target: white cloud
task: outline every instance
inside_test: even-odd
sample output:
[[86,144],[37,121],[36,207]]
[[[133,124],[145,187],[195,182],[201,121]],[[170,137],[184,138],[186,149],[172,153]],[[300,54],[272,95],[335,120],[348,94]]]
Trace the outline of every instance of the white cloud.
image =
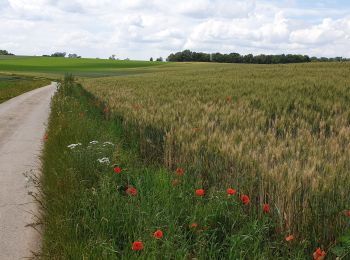
[[151,56],[166,56],[172,52],[188,48],[197,51],[210,51],[250,53],[299,53],[322,56],[350,56],[348,45],[350,34],[350,25],[349,6],[332,7],[327,9],[326,2],[316,5],[301,6],[298,0],[280,1],[244,0],[180,0],[176,1],[148,0],[32,0],[0,0],[0,47],[18,54],[39,55],[59,51],[75,52],[86,57],[107,57],[115,52],[119,58],[147,59]]

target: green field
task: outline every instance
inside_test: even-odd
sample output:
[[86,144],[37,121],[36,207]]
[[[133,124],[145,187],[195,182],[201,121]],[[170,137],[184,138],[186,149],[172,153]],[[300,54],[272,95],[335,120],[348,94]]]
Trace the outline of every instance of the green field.
[[159,66],[165,64],[160,62],[136,61],[120,61],[101,59],[74,59],[55,57],[32,57],[18,56],[20,57],[12,56],[0,56],[0,72],[24,73],[49,74],[52,76],[57,75],[61,75],[67,73],[72,73],[77,76],[83,76],[94,77],[116,75],[126,75],[138,73],[147,72],[147,70],[141,68]]
[[45,86],[45,85],[49,84],[50,80],[43,78],[24,76],[17,76],[9,74],[0,74],[0,103],[19,95],[25,92],[32,90],[36,88]]

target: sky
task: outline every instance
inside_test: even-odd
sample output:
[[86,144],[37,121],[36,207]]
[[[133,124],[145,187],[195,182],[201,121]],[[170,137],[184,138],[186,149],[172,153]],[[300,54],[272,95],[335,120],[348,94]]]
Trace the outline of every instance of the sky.
[[161,56],[165,58],[171,53],[187,49],[194,51],[227,53],[236,52],[243,54],[277,54],[286,53],[333,57],[337,56],[350,57],[350,0],[344,0],[192,0],[0,0],[0,47],[18,55],[40,55],[58,52],[76,53],[85,57],[98,58],[106,58],[113,54],[120,59],[126,58],[144,60]]

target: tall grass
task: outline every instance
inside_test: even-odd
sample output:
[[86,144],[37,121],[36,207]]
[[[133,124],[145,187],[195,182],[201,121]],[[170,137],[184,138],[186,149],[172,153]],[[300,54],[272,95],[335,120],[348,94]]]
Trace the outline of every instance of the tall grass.
[[[275,231],[279,228],[277,215],[271,212],[262,214],[262,206],[254,197],[254,193],[250,193],[252,200],[250,204],[244,205],[239,198],[248,191],[237,187],[237,194],[229,196],[226,192],[227,184],[215,189],[206,186],[196,173],[196,169],[186,168],[182,171],[170,171],[159,165],[144,165],[144,156],[139,150],[141,139],[129,139],[129,130],[119,117],[112,116],[103,103],[77,85],[67,80],[61,87],[53,100],[48,132],[43,158],[43,168],[42,187],[44,232],[42,258],[47,259],[234,259],[309,259],[315,247],[320,245],[304,241],[299,237],[292,241],[285,241],[285,233]],[[142,241],[144,248],[140,251],[131,250],[133,241]],[[195,195],[195,189],[205,188],[206,196],[200,197]],[[132,186],[137,190],[137,196],[131,196],[125,191]],[[153,235],[156,230],[162,230],[164,236],[158,240]],[[102,158],[108,158],[110,164],[98,162]],[[122,170],[119,174],[113,170],[116,166]]]
[[123,134],[132,143],[136,143],[145,162],[152,163],[160,163],[172,170],[180,166],[190,170],[197,184],[214,194],[224,187],[233,186],[252,197],[254,211],[258,213],[262,203],[269,203],[277,220],[276,231],[278,235],[293,233],[302,241],[312,244],[332,245],[337,237],[348,228],[349,219],[345,215],[350,206],[350,111],[349,107],[350,93],[349,63],[310,64],[261,66],[263,65],[188,65],[181,68],[134,77],[103,78],[82,80],[84,87],[100,99],[106,106],[109,113],[118,119],[128,131]]

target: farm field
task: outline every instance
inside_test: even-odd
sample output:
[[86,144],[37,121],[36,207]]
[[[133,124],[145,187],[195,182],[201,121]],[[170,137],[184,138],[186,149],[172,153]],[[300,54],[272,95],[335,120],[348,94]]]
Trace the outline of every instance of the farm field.
[[23,76],[17,76],[9,74],[0,74],[0,103],[19,95],[23,93],[34,89],[40,87],[42,87],[50,83],[49,79],[43,78]]
[[160,62],[134,61],[121,61],[101,59],[92,59],[82,58],[78,59],[70,58],[51,57],[11,56],[0,56],[0,71],[16,73],[48,75],[52,78],[59,77],[66,73],[73,73],[77,76],[94,77],[117,75],[128,75],[143,72],[147,72],[147,70],[141,69],[139,68],[159,66],[165,64]]
[[112,258],[130,259],[138,257],[142,259],[156,258],[165,259],[177,258],[220,259],[309,259],[314,255],[346,258],[349,254],[350,194],[349,155],[350,137],[349,82],[349,63],[325,63],[274,65],[184,64],[156,68],[150,73],[121,77],[78,78],[79,85],[67,77],[54,100],[44,156],[43,191],[43,222],[45,227],[43,255],[47,258]]
[[140,156],[146,164],[159,164],[174,172],[179,167],[186,170],[188,184],[193,189],[204,189],[208,201],[231,186],[238,191],[239,196],[248,195],[250,199],[249,212],[244,212],[251,218],[262,219],[265,215],[262,209],[266,203],[269,208],[269,215],[274,223],[275,235],[285,237],[291,234],[308,249],[319,246],[330,250],[338,237],[345,233],[349,224],[350,178],[349,174],[350,120],[349,100],[350,94],[349,63],[313,63],[268,66],[256,65],[185,64],[171,70],[146,74],[135,77],[114,77],[81,80],[82,85],[103,103],[111,117],[121,122],[126,130],[123,137],[138,144]]

